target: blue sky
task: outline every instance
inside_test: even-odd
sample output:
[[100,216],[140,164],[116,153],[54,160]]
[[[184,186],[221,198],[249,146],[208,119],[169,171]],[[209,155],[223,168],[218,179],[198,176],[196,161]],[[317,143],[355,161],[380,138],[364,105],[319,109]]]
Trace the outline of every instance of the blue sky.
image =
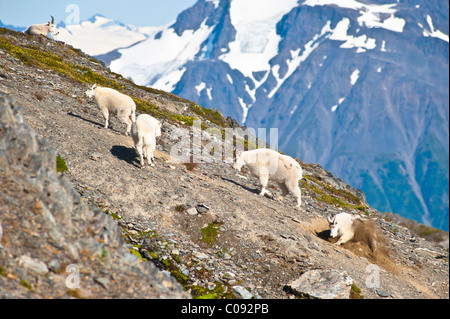
[[128,24],[132,24],[138,26],[157,26],[166,24],[176,19],[177,15],[182,11],[192,6],[197,0],[149,0],[145,1],[139,0],[38,0],[0,0],[0,19],[5,25],[24,26],[28,26],[35,23],[45,23],[50,19],[50,15],[54,16],[56,22],[66,22],[66,20],[72,21],[78,10],[81,21],[85,20],[98,13],[106,17]]

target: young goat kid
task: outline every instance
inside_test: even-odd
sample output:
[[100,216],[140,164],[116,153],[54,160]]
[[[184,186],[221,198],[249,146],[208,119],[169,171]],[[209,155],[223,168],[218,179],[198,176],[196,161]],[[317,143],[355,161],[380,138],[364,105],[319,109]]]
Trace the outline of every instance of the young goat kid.
[[131,128],[132,124],[136,121],[136,114],[135,116],[136,107],[135,103],[132,98],[115,90],[110,88],[100,87],[99,88],[95,83],[85,94],[90,98],[94,97],[98,106],[102,113],[105,119],[105,128],[108,128],[110,114],[113,115],[117,114],[119,120],[127,125],[126,135],[129,135]]
[[137,117],[131,128],[131,135],[133,139],[135,146],[137,152],[140,158],[140,164],[142,168],[144,165],[144,156],[147,160],[149,165],[154,167],[153,161],[154,159],[153,155],[156,148],[156,137],[161,136],[161,124],[158,120],[147,114],[142,114]]
[[240,171],[244,165],[249,168],[250,172],[253,176],[258,177],[261,185],[261,190],[260,195],[263,196],[268,192],[266,188],[268,184],[269,180],[278,183],[282,191],[282,198],[290,192],[297,198],[297,207],[301,207],[301,191],[297,182],[302,178],[302,169],[299,163],[289,156],[281,154],[270,149],[255,149],[257,150],[245,151],[237,158],[234,168]]

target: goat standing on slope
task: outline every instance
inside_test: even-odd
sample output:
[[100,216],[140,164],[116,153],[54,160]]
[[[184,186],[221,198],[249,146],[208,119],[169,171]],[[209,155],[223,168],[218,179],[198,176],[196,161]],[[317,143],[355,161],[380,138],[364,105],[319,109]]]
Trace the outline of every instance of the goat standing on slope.
[[137,152],[140,158],[140,163],[142,168],[144,165],[144,157],[146,158],[150,166],[154,166],[153,162],[154,158],[153,155],[156,148],[156,137],[161,136],[161,124],[158,120],[147,114],[140,114],[137,118],[133,124],[131,130],[131,135],[133,139],[135,146]]
[[259,178],[261,189],[260,195],[263,196],[269,192],[266,190],[269,180],[278,183],[282,191],[282,198],[290,192],[297,198],[297,207],[301,207],[301,191],[297,182],[302,178],[303,171],[299,163],[291,157],[286,155],[283,155],[271,149],[255,149],[257,150],[245,151],[238,157],[234,166],[235,169],[240,170],[244,165],[248,167],[252,175]]
[[24,33],[28,34],[29,35],[42,35],[47,36],[48,33],[51,33],[52,36],[55,36],[59,34],[54,23],[54,18],[55,17],[51,16],[51,22],[49,21],[48,23],[44,24],[35,24],[30,26]]
[[136,105],[132,98],[115,90],[110,88],[99,87],[95,83],[85,94],[90,98],[95,97],[96,102],[103,115],[105,119],[105,128],[108,128],[109,119],[109,115],[112,114],[112,115],[117,114],[119,120],[127,125],[126,135],[129,135],[131,128],[132,124],[136,121],[136,117],[135,113],[136,109]]

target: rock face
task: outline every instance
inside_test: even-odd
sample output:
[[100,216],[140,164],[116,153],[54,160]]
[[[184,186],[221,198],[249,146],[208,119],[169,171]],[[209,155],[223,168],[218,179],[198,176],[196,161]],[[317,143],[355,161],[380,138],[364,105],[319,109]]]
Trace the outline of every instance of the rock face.
[[182,298],[187,297],[180,285],[170,278],[165,278],[152,264],[146,263],[130,253],[123,240],[119,228],[112,218],[97,210],[91,209],[84,203],[65,175],[58,177],[56,171],[56,152],[48,142],[41,139],[25,121],[16,103],[0,94],[0,229],[0,265],[2,274],[0,278],[0,297],[5,298],[67,298],[71,296],[86,298]]
[[301,297],[307,297],[317,299],[349,299],[351,287],[353,280],[345,272],[341,272],[334,270],[311,270],[301,275],[301,277],[287,284],[287,288],[295,294]]
[[[30,37],[23,34],[0,29],[0,94],[2,98],[0,119],[0,295],[4,297],[37,298],[77,297],[94,298],[179,298],[189,296],[197,298],[295,298],[295,294],[282,289],[288,283],[313,270],[345,272],[366,298],[448,298],[448,252],[387,218],[367,204],[363,193],[346,184],[316,164],[301,163],[305,176],[300,182],[303,203],[301,209],[295,209],[295,199],[289,195],[281,201],[273,200],[282,193],[273,183],[268,188],[274,198],[258,196],[259,181],[244,172],[238,172],[220,156],[212,158],[212,144],[221,139],[223,130],[236,123],[202,109],[193,103],[168,93],[138,86],[105,68],[94,59],[66,45],[44,37]],[[149,112],[159,119],[165,120],[155,153],[155,167],[140,168],[131,137],[123,135],[124,127],[114,116],[109,129],[104,129],[101,111],[83,94],[92,84],[92,79],[118,89],[137,100],[138,113]],[[373,221],[386,239],[385,251],[372,251],[366,242],[359,241],[337,246],[328,238],[329,230],[326,215],[345,212]],[[208,160],[197,163],[181,162],[171,156],[175,147],[189,154],[201,152]],[[196,139],[197,130],[189,124],[194,116],[201,118],[209,133]],[[65,161],[67,172],[55,173],[55,159],[58,154]],[[372,285],[366,284],[371,275],[379,279]],[[183,286],[184,293],[174,279]]]

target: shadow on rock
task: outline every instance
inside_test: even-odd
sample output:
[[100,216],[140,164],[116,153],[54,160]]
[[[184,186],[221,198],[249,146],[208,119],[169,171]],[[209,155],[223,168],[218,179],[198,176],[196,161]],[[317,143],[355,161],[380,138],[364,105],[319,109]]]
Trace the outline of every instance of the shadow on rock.
[[95,125],[99,127],[103,127],[105,126],[101,124],[101,123],[90,120],[83,117],[79,115],[72,112],[68,112],[67,114],[74,117],[82,120]]
[[140,168],[140,165],[138,165],[136,153],[134,148],[131,148],[119,145],[114,145],[111,149],[111,154],[118,158],[119,159],[124,161],[136,167]]
[[261,190],[257,189],[250,188],[235,181],[234,180],[223,177],[221,177],[222,180],[230,182],[250,192],[255,194],[259,194]]
[[[85,118],[79,115],[72,112],[68,112],[67,114],[69,115],[87,122],[99,127],[100,128],[104,128],[104,124]],[[119,134],[123,134],[121,131],[113,127],[112,123],[110,122],[108,129],[115,133]]]

